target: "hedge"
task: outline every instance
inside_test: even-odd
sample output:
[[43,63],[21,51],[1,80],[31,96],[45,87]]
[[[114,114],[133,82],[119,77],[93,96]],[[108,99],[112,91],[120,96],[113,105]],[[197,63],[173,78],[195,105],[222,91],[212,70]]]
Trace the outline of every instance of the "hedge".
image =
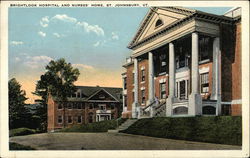
[[37,132],[33,129],[25,128],[18,128],[10,130],[9,135],[10,133],[10,137],[17,136],[27,135],[31,134],[35,134]]
[[12,150],[34,150],[36,149],[29,146],[22,145],[17,143],[11,142],[9,142],[9,149]]
[[242,118],[239,116],[203,116],[201,117],[167,117],[161,118],[161,117],[141,119],[136,122],[131,126],[127,129],[121,132],[132,134],[142,135],[156,137],[185,140],[205,142],[234,145],[242,145]]
[[[75,125],[69,128],[65,128],[61,130],[57,131],[60,132],[106,132],[110,129],[116,129],[117,127],[117,120],[106,120],[108,121],[103,121],[91,123],[83,125]],[[126,119],[120,119],[122,118],[118,119],[118,123],[119,125],[126,121]]]

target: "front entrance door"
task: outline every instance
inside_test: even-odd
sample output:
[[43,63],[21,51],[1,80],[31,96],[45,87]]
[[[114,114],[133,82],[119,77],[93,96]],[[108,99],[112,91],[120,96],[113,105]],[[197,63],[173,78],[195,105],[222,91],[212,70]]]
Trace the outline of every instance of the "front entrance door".
[[186,93],[186,89],[184,88],[186,88],[185,84],[185,80],[181,81],[180,82],[180,99],[185,99]]

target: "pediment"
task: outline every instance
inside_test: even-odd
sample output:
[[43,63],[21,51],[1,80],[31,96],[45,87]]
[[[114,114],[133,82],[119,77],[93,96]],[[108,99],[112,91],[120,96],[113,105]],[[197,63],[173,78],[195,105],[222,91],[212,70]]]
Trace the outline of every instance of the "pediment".
[[[155,33],[160,31],[160,30],[169,26],[187,17],[195,12],[195,10],[188,9],[179,7],[157,7],[155,8],[151,8],[147,15],[146,16],[143,20],[134,38],[130,44],[130,46],[142,41],[146,38]],[[159,21],[161,21],[162,24],[161,25]]]
[[87,100],[94,100],[98,101],[96,100],[103,101],[117,101],[117,99],[105,90],[103,89],[102,89],[98,91],[89,97]]

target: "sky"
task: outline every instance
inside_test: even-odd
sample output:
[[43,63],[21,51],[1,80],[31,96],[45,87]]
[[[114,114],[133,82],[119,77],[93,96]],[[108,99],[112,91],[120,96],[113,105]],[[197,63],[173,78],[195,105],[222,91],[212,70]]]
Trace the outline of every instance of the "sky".
[[[60,8],[9,8],[9,79],[16,78],[26,92],[28,99],[27,103],[33,103],[37,97],[31,93],[35,91],[35,85],[40,76],[45,73],[45,66],[52,60],[56,60],[60,58],[64,58],[80,71],[80,75],[75,85],[96,86],[122,87],[121,73],[125,70],[122,67],[126,58],[133,52],[127,48],[127,46],[135,34],[139,26],[141,21],[150,8]],[[231,8],[201,8],[203,7],[193,8],[190,8],[221,15]]]

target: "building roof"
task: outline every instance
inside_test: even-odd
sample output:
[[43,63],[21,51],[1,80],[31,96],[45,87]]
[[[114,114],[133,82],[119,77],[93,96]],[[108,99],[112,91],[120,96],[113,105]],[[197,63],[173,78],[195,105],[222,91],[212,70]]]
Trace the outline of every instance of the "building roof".
[[102,89],[105,91],[106,91],[116,99],[120,101],[121,101],[120,96],[122,93],[122,88],[112,87],[108,87],[92,86],[76,86],[79,92],[79,89],[84,96],[84,98],[88,98],[94,94]]
[[[112,87],[108,87],[92,86],[76,86],[77,89],[76,92],[81,92],[81,97],[69,97],[68,96],[67,101],[81,102],[84,101],[88,101],[90,97],[94,96],[96,94],[102,90],[106,93],[112,97],[117,101],[122,102],[122,98],[121,97],[123,88]],[[59,101],[57,97],[56,96],[52,96],[53,100],[58,101]]]
[[[234,21],[233,20],[232,18],[221,15],[217,15],[200,11],[197,10],[180,7],[153,7],[155,8],[150,8],[150,9],[142,21],[137,32],[132,40],[127,47],[130,49],[134,49],[135,48],[143,43],[144,43],[155,38],[161,34],[164,33],[166,33],[168,29],[169,30],[175,27],[188,20],[189,19],[197,19],[211,22],[216,23],[221,23],[221,22],[230,24]],[[180,19],[166,26],[160,30],[156,32],[144,39],[140,41],[138,41],[139,38],[142,33],[147,26],[149,22],[154,15],[154,14],[158,14],[157,11],[158,9],[165,10],[172,12],[179,13],[185,15],[186,15],[185,18]]]

